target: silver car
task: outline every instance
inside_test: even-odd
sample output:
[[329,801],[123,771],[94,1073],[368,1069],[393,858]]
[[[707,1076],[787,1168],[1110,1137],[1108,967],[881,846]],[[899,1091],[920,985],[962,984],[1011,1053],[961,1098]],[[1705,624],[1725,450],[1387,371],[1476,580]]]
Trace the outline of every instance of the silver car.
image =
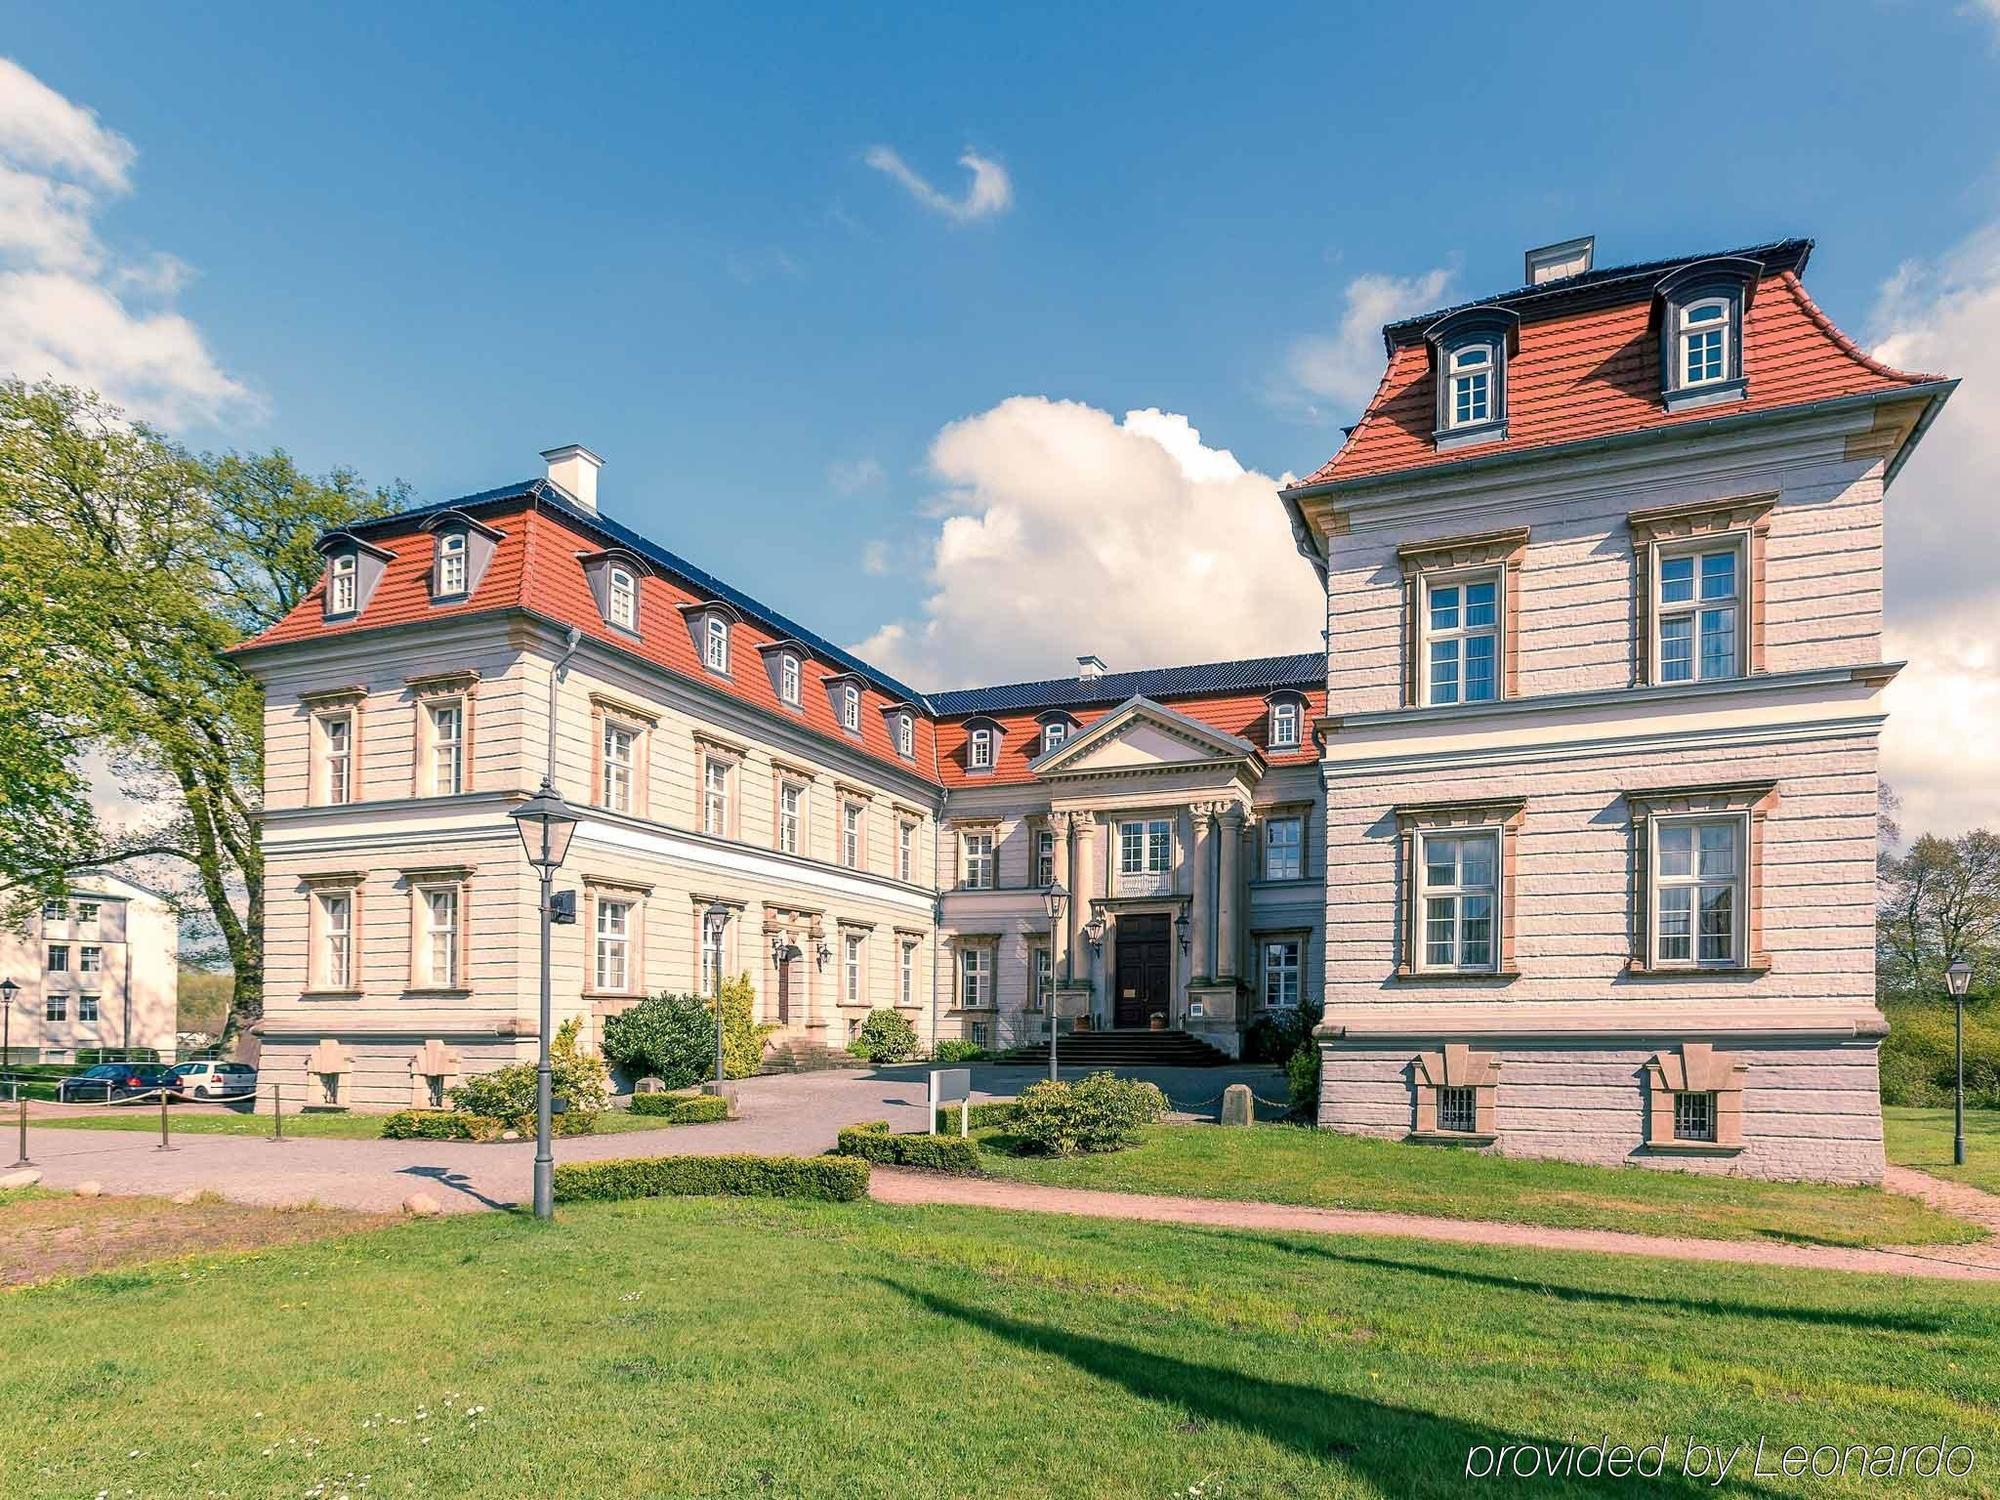
[[204,1060],[179,1063],[172,1068],[172,1092],[184,1099],[237,1099],[255,1095],[257,1087],[257,1070],[247,1064],[225,1061]]

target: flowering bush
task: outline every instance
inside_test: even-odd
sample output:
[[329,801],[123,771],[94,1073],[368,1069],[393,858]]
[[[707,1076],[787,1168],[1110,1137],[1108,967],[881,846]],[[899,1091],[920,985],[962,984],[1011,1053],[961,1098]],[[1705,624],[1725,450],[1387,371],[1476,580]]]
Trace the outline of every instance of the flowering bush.
[[1155,1122],[1167,1111],[1167,1099],[1157,1085],[1102,1071],[1073,1084],[1043,1080],[1022,1092],[1008,1128],[1027,1148],[1042,1154],[1067,1156],[1115,1151],[1138,1143],[1141,1127]]

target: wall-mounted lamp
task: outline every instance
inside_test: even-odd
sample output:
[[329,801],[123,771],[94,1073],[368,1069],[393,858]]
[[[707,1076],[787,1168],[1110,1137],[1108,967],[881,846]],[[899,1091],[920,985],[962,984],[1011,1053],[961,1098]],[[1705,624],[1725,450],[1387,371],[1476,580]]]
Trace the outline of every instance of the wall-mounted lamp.
[[1173,925],[1180,951],[1184,954],[1189,952],[1191,945],[1191,922],[1185,908],[1176,917]]
[[1094,913],[1084,927],[1084,934],[1093,950],[1101,948],[1107,925],[1103,913]]
[[830,945],[822,938],[818,943],[816,956],[818,968],[823,971],[830,961],[833,955],[833,951]]

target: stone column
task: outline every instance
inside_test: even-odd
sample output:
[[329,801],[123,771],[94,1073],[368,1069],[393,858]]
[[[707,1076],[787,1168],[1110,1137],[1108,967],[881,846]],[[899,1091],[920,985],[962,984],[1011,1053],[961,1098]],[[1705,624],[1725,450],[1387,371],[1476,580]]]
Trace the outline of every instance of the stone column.
[[1052,980],[1072,977],[1069,965],[1073,946],[1070,939],[1071,923],[1078,893],[1073,886],[1071,816],[1066,812],[1056,811],[1049,814],[1048,825],[1052,835],[1052,874],[1070,889],[1070,901],[1061,914],[1061,920],[1053,923],[1050,935]]
[[1073,852],[1073,877],[1070,907],[1071,979],[1078,984],[1088,986],[1093,978],[1087,938],[1084,931],[1091,913],[1091,900],[1097,889],[1096,856],[1097,821],[1094,813],[1085,811],[1072,814]]
[[1218,950],[1215,977],[1234,980],[1238,971],[1240,942],[1239,921],[1240,897],[1239,888],[1244,811],[1239,805],[1230,802],[1221,812],[1217,931]]
[[1193,803],[1189,809],[1192,825],[1191,850],[1190,945],[1189,960],[1193,977],[1204,979],[1213,976],[1213,881],[1211,876],[1214,810],[1210,803]]

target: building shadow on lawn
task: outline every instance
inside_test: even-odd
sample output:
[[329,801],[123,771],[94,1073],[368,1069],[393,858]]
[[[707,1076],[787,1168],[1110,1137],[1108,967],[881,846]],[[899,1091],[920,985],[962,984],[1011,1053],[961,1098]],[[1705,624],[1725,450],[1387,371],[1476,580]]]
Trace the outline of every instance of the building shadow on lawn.
[[1419,1260],[1342,1250],[1284,1239],[1234,1231],[1213,1236],[1238,1246],[1246,1240],[1289,1254],[1527,1294],[1539,1295],[1573,1303],[1769,1319],[1863,1331],[1932,1334],[1952,1332],[1955,1325],[1939,1317],[1843,1308],[1793,1307],[1704,1298],[1672,1297],[1574,1286],[1543,1280],[1529,1280],[1429,1264]]
[[398,1169],[398,1174],[422,1178],[472,1198],[486,1208],[508,1212],[518,1212],[520,1207],[517,1203],[494,1199],[477,1190],[466,1175],[444,1167],[424,1166],[411,1166]]
[[[950,1318],[1036,1353],[1055,1356],[1090,1376],[1119,1386],[1135,1397],[1187,1413],[1191,1424],[1223,1424],[1290,1450],[1313,1462],[1338,1466],[1384,1494],[1398,1496],[1457,1495],[1467,1491],[1469,1456],[1478,1448],[1497,1457],[1503,1447],[1543,1449],[1553,1457],[1572,1442],[1597,1444],[1600,1431],[1552,1438],[1521,1434],[1315,1387],[1190,1362],[1118,1342],[1016,1318],[917,1289],[885,1277],[871,1278],[938,1316]],[[1709,1481],[1681,1475],[1679,1450],[1670,1446],[1659,1479],[1554,1477],[1538,1472],[1528,1479],[1541,1494],[1631,1497],[1636,1482],[1669,1494],[1715,1493]],[[1613,1442],[1674,1442],[1670,1433],[1631,1437],[1612,1433]],[[1764,1488],[1736,1484],[1732,1493],[1771,1493]],[[1522,1481],[1503,1469],[1500,1480],[1517,1488]]]

